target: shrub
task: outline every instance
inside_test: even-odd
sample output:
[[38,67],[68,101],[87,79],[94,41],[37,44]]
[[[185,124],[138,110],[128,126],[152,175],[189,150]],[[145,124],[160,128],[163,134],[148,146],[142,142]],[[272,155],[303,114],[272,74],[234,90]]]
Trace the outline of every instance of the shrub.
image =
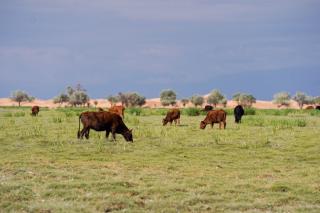
[[200,109],[196,108],[187,108],[183,110],[182,113],[184,115],[192,116],[196,116],[200,115],[201,111]]
[[256,114],[256,110],[254,108],[248,107],[250,108],[245,108],[244,111],[245,111],[245,115],[255,115]]
[[132,115],[140,116],[142,112],[142,109],[140,108],[129,108],[125,110],[127,111],[125,112],[127,112]]

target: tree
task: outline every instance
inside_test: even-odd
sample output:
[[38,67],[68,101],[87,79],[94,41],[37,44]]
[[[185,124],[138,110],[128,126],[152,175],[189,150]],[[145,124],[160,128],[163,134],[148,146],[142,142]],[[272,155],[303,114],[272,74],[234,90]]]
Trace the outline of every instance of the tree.
[[216,105],[222,102],[222,100],[225,100],[223,99],[227,100],[225,98],[221,93],[220,91],[215,89],[215,90],[212,91],[208,97],[207,103],[208,102],[209,104],[213,104],[216,108]]
[[145,99],[147,99],[143,96],[142,96],[135,92],[131,92],[133,93],[127,93],[126,95],[128,99],[128,105],[129,107],[140,106],[144,105],[146,103]]
[[160,100],[162,105],[165,106],[174,105],[176,102],[176,94],[173,90],[167,89],[169,90],[163,90],[160,94]]
[[311,97],[306,95],[306,94],[302,92],[298,92],[293,96],[293,100],[297,102],[299,106],[300,109],[302,109],[304,104],[308,104],[312,102],[312,98]]
[[223,99],[219,101],[219,104],[222,104],[224,108],[225,107],[227,106],[227,102],[228,102],[226,98],[224,97]]
[[115,105],[119,100],[119,97],[117,96],[113,96],[111,95],[107,97],[107,99],[111,104],[111,106]]
[[193,95],[190,99],[191,103],[192,103],[196,106],[194,107],[201,106],[204,102],[204,98],[202,96],[198,95]]
[[181,99],[181,103],[183,104],[183,107],[187,106],[185,105],[189,103],[189,100],[184,98],[185,99]]
[[28,102],[32,102],[35,98],[31,96],[28,95],[25,91],[17,90],[13,92],[12,91],[10,99],[16,102],[18,102],[20,108],[21,105],[21,102],[28,101]]
[[273,102],[275,105],[276,103],[278,107],[284,106],[288,107],[290,104],[290,100],[291,98],[288,92],[280,92],[275,94],[274,94],[273,98]]
[[318,96],[314,98],[314,104],[319,105],[320,103],[320,96]]
[[69,102],[72,106],[75,106],[80,105],[80,106],[88,103],[90,99],[88,95],[87,95],[85,91],[81,91],[75,90],[77,91],[74,91],[70,97]]
[[256,103],[256,99],[253,95],[245,93],[235,93],[232,100],[237,101],[237,103],[245,107],[251,107],[253,103]]
[[94,102],[93,102],[95,106],[96,108],[98,104],[98,103],[97,99],[96,101],[95,99]]
[[53,102],[55,103],[59,103],[60,104],[69,102],[69,96],[67,94],[63,93],[61,93],[61,94],[53,98]]

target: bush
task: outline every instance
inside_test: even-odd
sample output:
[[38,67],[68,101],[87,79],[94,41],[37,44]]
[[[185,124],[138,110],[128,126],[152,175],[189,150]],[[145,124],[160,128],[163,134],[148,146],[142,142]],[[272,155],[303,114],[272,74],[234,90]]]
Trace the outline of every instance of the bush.
[[245,115],[255,115],[256,114],[256,110],[255,109],[250,107],[251,108],[246,108],[244,109],[245,113]]
[[142,109],[140,108],[127,108],[126,111],[127,112],[132,115],[140,116],[142,112]]
[[187,109],[183,109],[182,112],[183,115],[194,116],[199,116],[201,112],[201,110],[197,108],[185,108]]

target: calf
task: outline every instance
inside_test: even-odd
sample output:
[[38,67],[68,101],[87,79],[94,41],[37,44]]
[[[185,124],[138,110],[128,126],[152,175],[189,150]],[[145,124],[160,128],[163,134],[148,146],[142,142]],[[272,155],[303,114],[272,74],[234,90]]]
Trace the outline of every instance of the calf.
[[214,123],[219,123],[219,129],[221,129],[222,125],[225,130],[226,126],[226,112],[223,110],[213,110],[208,112],[206,118],[204,120],[200,122],[200,129],[205,129],[205,128],[207,124],[211,124],[211,127],[213,127]]
[[119,115],[123,118],[124,118],[124,113],[125,107],[123,106],[111,106],[113,107],[109,108],[109,112],[115,113]]
[[244,110],[242,106],[241,105],[237,105],[234,109],[235,124],[236,123],[241,123],[241,119],[244,114]]
[[40,110],[39,106],[33,106],[31,110],[31,115],[33,116],[37,116]]
[[[93,129],[97,131],[106,131],[106,137],[107,139],[111,131],[114,141],[116,138],[115,134],[122,134],[126,141],[130,141],[133,142],[132,131],[127,128],[122,119],[119,115],[114,113],[103,111],[101,112],[85,112],[81,113],[79,117],[79,121],[78,138],[82,139],[84,135],[88,140],[89,136],[90,129]],[[83,125],[83,128],[80,132],[80,120]]]
[[168,111],[165,118],[163,120],[163,126],[164,126],[169,122],[171,126],[173,121],[174,121],[176,126],[177,123],[177,121],[179,125],[180,123],[180,110],[178,109],[172,109]]

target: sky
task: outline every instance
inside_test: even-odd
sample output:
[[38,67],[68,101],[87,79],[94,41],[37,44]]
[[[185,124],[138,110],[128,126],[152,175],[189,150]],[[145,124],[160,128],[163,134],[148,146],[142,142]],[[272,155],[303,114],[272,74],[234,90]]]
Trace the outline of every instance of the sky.
[[313,96],[320,96],[320,0],[314,0],[198,0],[23,0],[0,0],[0,97],[9,97],[13,90],[23,90],[38,98],[49,99],[61,93],[68,86],[74,86],[80,83],[87,91],[91,98],[102,98],[122,92],[137,92],[148,98],[157,98],[163,89],[174,89],[179,99],[190,97],[195,94],[206,94],[217,88],[230,99],[235,92],[248,92],[258,99],[271,100],[276,92],[286,91],[293,95],[299,90]]

